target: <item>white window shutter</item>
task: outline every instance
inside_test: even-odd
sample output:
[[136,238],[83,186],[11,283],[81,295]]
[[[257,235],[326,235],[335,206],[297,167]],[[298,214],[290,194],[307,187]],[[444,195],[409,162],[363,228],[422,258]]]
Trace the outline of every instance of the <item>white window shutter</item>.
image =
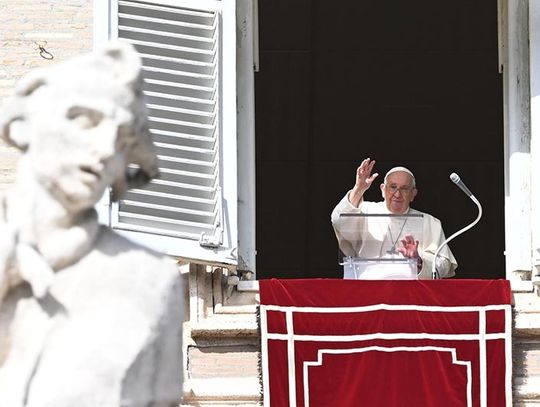
[[110,39],[119,39],[133,44],[142,57],[145,82],[144,88],[149,114],[149,126],[159,157],[160,176],[145,187],[130,190],[121,201],[110,205],[110,226],[130,238],[170,255],[215,263],[236,264],[237,236],[236,77],[235,2],[207,0],[113,0],[108,10]]

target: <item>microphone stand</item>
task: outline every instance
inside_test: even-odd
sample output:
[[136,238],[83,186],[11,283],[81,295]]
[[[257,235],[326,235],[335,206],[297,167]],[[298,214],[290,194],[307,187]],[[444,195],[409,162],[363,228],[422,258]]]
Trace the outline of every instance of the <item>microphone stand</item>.
[[440,250],[452,240],[456,237],[468,230],[478,223],[482,215],[482,207],[480,203],[472,193],[469,198],[477,205],[478,209],[478,215],[476,219],[472,223],[460,230],[455,233],[445,240],[437,249],[434,255],[432,266],[432,279],[437,279],[441,277],[436,269],[436,261]]

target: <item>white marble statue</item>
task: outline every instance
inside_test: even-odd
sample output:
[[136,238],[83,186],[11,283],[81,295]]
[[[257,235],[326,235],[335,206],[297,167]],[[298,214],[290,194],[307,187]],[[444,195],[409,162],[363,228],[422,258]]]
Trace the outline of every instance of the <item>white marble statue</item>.
[[15,184],[0,201],[0,406],[19,407],[107,407],[170,406],[179,404],[181,393],[181,333],[183,296],[179,271],[173,262],[116,234],[98,223],[94,206],[109,186],[114,200],[128,188],[146,183],[157,174],[157,159],[146,125],[146,112],[142,94],[141,61],[132,47],[117,42],[95,52],[49,67],[34,71],[20,81],[14,96],[0,108],[0,137],[21,151]]

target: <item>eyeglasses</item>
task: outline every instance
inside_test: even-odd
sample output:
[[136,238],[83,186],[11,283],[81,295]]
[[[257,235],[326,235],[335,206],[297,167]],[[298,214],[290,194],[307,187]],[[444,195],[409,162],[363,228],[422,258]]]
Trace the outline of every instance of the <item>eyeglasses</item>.
[[395,194],[398,190],[402,195],[406,195],[410,193],[414,188],[410,186],[405,186],[399,187],[395,185],[385,185],[386,190],[390,192],[391,194]]

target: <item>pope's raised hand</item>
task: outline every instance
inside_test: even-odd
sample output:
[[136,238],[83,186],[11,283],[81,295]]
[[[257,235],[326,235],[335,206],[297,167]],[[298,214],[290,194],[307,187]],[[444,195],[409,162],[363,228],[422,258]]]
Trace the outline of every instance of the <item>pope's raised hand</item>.
[[365,158],[357,169],[356,174],[356,178],[355,187],[363,193],[368,189],[369,189],[371,185],[378,175],[378,173],[371,174],[376,161],[369,158]]

